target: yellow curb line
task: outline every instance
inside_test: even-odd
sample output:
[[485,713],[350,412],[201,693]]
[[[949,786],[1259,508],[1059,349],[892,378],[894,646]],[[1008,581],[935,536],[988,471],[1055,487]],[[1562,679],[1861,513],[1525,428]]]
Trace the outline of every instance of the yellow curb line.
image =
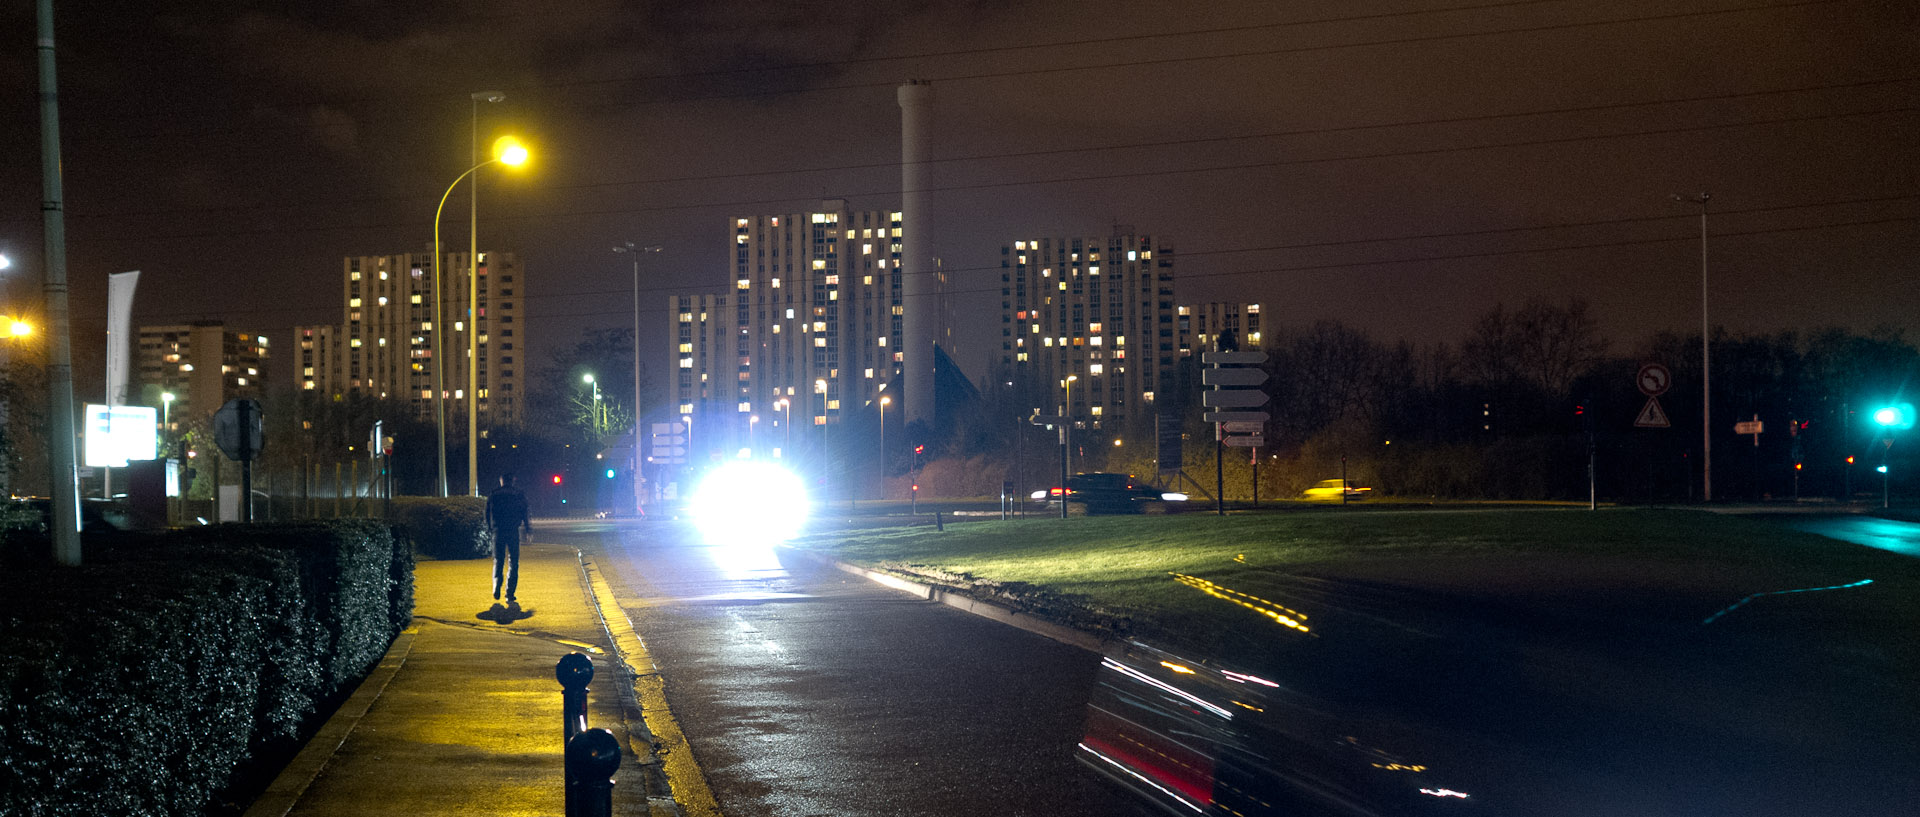
[[721,817],[721,812],[685,737],[667,705],[663,680],[648,651],[623,610],[611,602],[615,597],[610,586],[592,561],[582,558],[582,567],[587,574],[594,601],[613,641],[614,653],[624,662],[634,679],[634,693],[640,704],[646,725],[659,747],[658,754],[675,802],[687,817]]

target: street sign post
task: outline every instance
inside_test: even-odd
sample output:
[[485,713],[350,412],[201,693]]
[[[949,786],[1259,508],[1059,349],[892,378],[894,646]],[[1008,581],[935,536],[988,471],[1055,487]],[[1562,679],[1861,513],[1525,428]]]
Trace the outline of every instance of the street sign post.
[[228,457],[241,463],[242,476],[240,506],[240,522],[252,522],[251,463],[264,446],[264,426],[261,404],[252,398],[236,398],[228,401],[214,415],[214,436],[216,444]]

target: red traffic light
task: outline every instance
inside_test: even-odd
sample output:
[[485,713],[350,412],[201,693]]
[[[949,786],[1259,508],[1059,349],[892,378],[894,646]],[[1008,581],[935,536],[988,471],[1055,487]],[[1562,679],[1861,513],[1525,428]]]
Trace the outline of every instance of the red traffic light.
[[924,445],[916,445],[914,449],[914,454],[920,454],[924,452]]
[[556,474],[551,477],[552,484],[557,485],[562,484],[563,480],[562,475]]

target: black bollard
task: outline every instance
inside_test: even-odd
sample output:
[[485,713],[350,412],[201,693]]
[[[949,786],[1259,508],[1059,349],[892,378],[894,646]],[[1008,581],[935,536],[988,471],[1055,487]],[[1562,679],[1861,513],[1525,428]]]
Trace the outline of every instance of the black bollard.
[[556,677],[563,688],[563,741],[570,742],[579,733],[587,729],[587,715],[588,687],[595,673],[591,660],[581,653],[573,652],[563,657],[558,663],[555,670]]
[[568,741],[565,752],[565,817],[612,817],[613,775],[622,761],[619,740],[607,729],[595,728],[580,732]]

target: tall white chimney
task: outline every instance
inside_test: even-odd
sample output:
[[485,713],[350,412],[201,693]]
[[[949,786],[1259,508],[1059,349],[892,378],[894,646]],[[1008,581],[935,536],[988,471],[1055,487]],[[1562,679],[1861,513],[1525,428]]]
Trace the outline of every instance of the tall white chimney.
[[926,168],[931,154],[933,89],[928,81],[913,80],[897,87],[897,101],[902,110],[902,292],[903,298],[902,343],[905,415],[907,422],[922,421],[930,426],[934,421],[934,346],[938,329],[936,272],[932,256],[931,220],[926,202],[929,175]]

